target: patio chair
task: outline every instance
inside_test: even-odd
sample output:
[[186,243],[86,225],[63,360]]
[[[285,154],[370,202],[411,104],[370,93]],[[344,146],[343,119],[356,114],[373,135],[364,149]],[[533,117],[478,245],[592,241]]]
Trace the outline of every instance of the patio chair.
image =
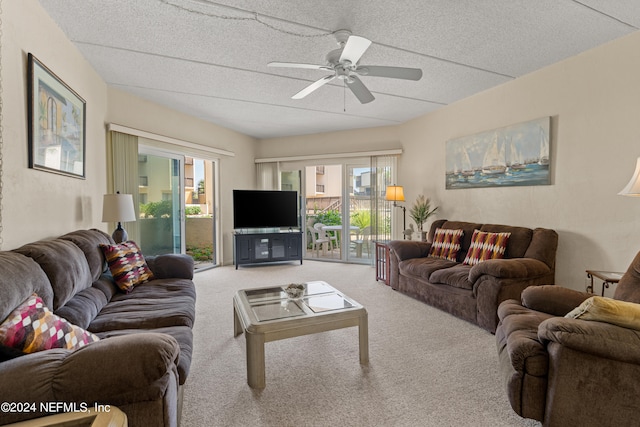
[[329,247],[331,252],[338,247],[338,241],[337,234],[334,234],[323,229],[323,227],[326,225],[322,223],[315,223],[314,228],[319,232],[319,238],[325,239],[329,239]]
[[323,256],[326,252],[327,247],[332,243],[328,238],[321,237],[322,231],[314,228],[315,227],[308,226],[308,231],[310,232],[312,239],[312,250],[316,250],[316,257],[320,258],[319,251],[322,246]]

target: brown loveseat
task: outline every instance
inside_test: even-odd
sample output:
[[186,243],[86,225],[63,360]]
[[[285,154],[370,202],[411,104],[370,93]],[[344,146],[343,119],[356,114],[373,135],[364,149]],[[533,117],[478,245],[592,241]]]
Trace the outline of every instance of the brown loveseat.
[[177,426],[180,416],[182,389],[189,372],[193,340],[192,329],[195,317],[195,287],[193,281],[193,260],[186,255],[162,255],[146,260],[156,279],[138,285],[128,295],[117,289],[98,244],[113,244],[112,238],[100,230],[79,230],[54,239],[30,243],[12,251],[0,251],[0,323],[29,296],[36,293],[53,313],[68,321],[97,335],[101,339],[76,350],[52,349],[14,357],[5,347],[2,352],[4,360],[0,361],[0,401],[29,404],[27,411],[0,411],[0,425],[51,414],[40,411],[40,402],[77,403],[76,408],[92,408],[95,404],[116,406],[127,415],[129,426]]
[[[555,260],[558,237],[555,231],[542,228],[533,229],[501,225],[442,220],[436,220],[431,226],[428,236],[427,242],[411,241],[390,241],[390,284],[393,289],[411,296],[468,321],[472,322],[493,333],[498,323],[497,308],[504,299],[519,298],[521,291],[529,286],[554,283]],[[511,232],[503,259],[490,259],[473,266],[462,264],[469,248],[474,230],[497,233],[504,232]],[[456,262],[428,256],[437,228],[457,230],[463,230],[460,249]]]
[[[581,426],[587,427],[614,426],[638,426],[640,413],[640,335],[638,323],[640,308],[635,309],[635,328],[618,326],[613,318],[620,316],[617,321],[633,322],[634,315],[625,316],[620,303],[613,316],[597,321],[563,317],[571,312],[575,318],[574,308],[587,306],[589,298],[598,299],[594,295],[557,286],[542,286],[525,289],[520,300],[509,300],[502,303],[498,310],[500,321],[496,333],[500,367],[506,386],[508,399],[514,411],[523,417],[538,420],[548,427]],[[640,304],[640,254],[639,252],[615,289],[613,299]]]

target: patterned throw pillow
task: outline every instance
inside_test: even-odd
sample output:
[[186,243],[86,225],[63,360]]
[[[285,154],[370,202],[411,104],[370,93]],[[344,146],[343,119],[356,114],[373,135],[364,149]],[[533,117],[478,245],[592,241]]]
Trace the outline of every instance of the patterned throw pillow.
[[5,346],[14,348],[26,353],[31,353],[55,348],[72,349],[77,349],[85,345],[100,340],[97,336],[83,329],[52,313],[44,304],[41,298],[34,293],[15,309],[0,326],[0,343]]
[[118,287],[123,291],[127,293],[131,291],[136,285],[146,282],[154,278],[153,274],[149,268],[139,248],[135,242],[131,241],[127,241],[120,244],[110,245],[101,244],[100,246],[104,254],[110,270]]
[[473,234],[472,241],[464,261],[463,264],[472,265],[472,266],[484,261],[491,259],[503,259],[508,241],[511,234],[506,232],[499,233],[483,232],[476,229]]
[[440,258],[452,261],[456,261],[458,252],[461,248],[461,244],[460,242],[463,235],[463,229],[446,229],[436,228],[434,235],[434,239],[431,246],[430,251],[428,256],[431,257]]

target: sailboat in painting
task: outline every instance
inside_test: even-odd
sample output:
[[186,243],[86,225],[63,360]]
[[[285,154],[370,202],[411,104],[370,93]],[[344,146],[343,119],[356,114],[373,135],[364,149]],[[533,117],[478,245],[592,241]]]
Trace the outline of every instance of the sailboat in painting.
[[510,163],[509,168],[514,171],[521,170],[527,168],[522,159],[522,155],[517,149],[513,142],[510,142]]
[[465,177],[469,177],[475,175],[475,171],[472,166],[470,158],[466,148],[462,148],[462,168],[460,174],[461,176]]
[[493,141],[486,153],[483,161],[482,172],[487,175],[503,174],[507,171],[505,151],[505,144],[498,150],[498,139],[497,134],[494,133]]
[[549,143],[548,138],[543,128],[541,127],[539,128],[540,134],[540,155],[538,163],[541,167],[548,168],[549,166]]

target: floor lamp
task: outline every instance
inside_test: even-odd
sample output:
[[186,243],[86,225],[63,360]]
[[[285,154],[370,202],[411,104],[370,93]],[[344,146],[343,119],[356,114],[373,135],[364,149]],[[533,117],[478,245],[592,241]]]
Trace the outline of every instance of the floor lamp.
[[126,231],[122,226],[122,222],[130,222],[136,220],[136,216],[133,202],[133,198],[131,194],[121,194],[118,192],[115,194],[105,194],[103,200],[103,211],[102,222],[117,222],[117,227],[112,236],[116,243],[121,243],[127,240],[128,236]]
[[[385,200],[389,201],[393,201],[393,206],[402,208],[403,212],[403,232],[406,230],[406,207],[397,204],[397,202],[404,202],[405,200],[403,188],[402,186],[392,185],[391,186],[387,186]],[[403,234],[403,238],[406,239],[406,235]]]

